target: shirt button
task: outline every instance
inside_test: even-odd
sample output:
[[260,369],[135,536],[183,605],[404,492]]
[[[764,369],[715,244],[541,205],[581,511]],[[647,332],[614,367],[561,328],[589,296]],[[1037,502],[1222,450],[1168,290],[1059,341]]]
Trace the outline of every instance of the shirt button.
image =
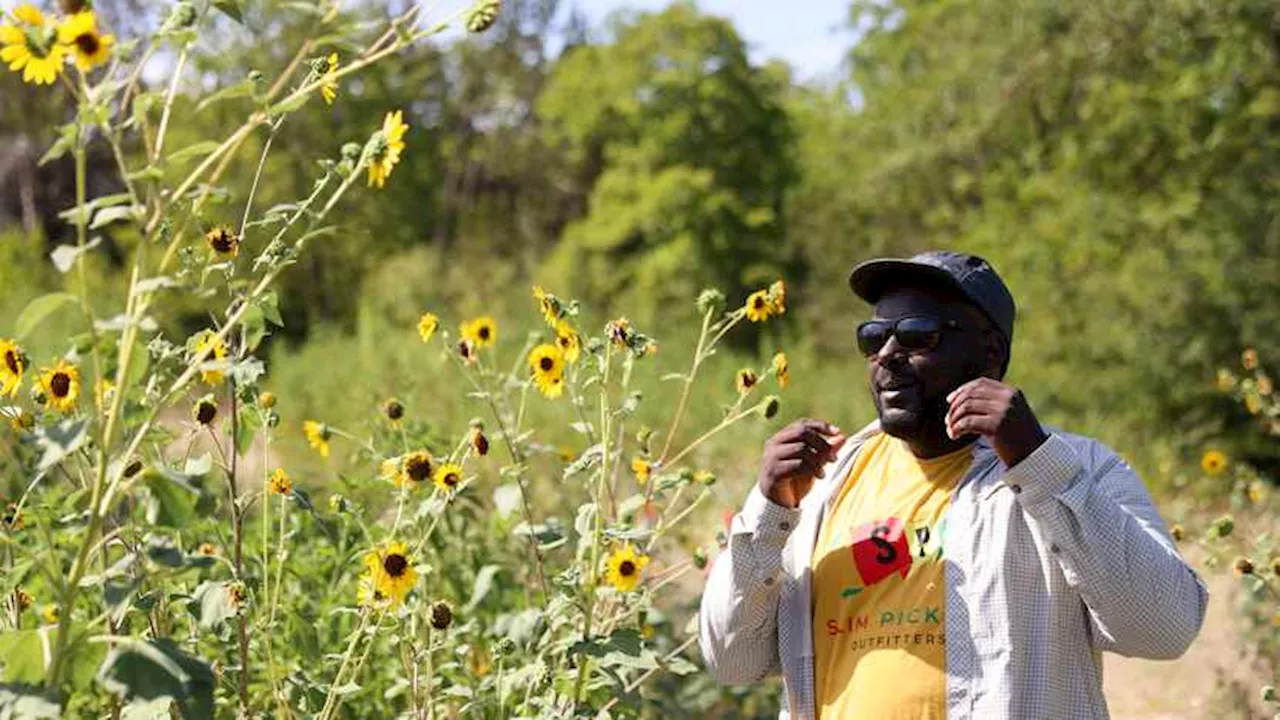
[[1051,543],[1050,548],[1050,552],[1054,554],[1059,554],[1060,550],[1059,546],[1055,543]]
[[776,580],[772,577],[768,577],[764,579],[764,584],[767,586],[772,586]]
[[1019,484],[1013,484],[1009,486],[1015,494],[1018,494],[1023,490]]
[[791,523],[785,520],[780,522],[779,526],[781,530],[786,531],[791,528]]

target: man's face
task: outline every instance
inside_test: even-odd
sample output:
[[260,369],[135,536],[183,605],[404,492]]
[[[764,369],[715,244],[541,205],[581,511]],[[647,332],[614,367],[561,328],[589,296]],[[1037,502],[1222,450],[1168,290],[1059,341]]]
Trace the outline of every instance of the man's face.
[[967,304],[956,293],[925,287],[906,286],[886,292],[876,304],[873,320],[897,320],[904,317],[925,316],[935,318],[942,324],[951,319],[959,324],[959,328],[943,327],[936,348],[909,351],[900,345],[896,336],[891,336],[880,352],[867,358],[870,386],[882,429],[890,435],[905,439],[918,438],[930,426],[936,428],[943,424],[947,407],[946,396],[961,385],[982,375],[986,362],[986,350],[982,333],[985,323],[978,311]]

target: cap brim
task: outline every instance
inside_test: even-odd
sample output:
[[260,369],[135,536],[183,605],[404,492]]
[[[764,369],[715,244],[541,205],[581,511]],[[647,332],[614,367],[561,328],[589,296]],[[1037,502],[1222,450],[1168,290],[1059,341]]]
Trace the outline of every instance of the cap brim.
[[963,294],[963,290],[953,276],[943,269],[921,263],[896,259],[875,259],[861,263],[854,268],[849,277],[849,284],[853,292],[867,302],[873,304],[877,302],[885,292],[894,287],[899,287],[905,284],[920,284],[940,286],[953,289]]

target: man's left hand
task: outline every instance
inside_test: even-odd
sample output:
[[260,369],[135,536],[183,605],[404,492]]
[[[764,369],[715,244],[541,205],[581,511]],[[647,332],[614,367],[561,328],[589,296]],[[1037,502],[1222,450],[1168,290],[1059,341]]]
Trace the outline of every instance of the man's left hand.
[[949,407],[945,420],[948,437],[953,439],[974,433],[987,437],[1007,467],[1012,467],[1029,455],[1045,441],[1047,437],[1020,389],[990,378],[982,377],[962,385],[947,396]]

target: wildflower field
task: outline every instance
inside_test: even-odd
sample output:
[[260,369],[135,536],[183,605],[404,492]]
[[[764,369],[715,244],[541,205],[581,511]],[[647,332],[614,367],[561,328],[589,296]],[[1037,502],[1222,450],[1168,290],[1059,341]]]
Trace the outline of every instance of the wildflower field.
[[[441,10],[394,3],[376,19],[348,17],[340,3],[284,3],[273,10],[304,20],[309,32],[276,63],[229,82],[182,83],[214,28],[243,25],[261,46],[277,43],[270,24],[246,24],[240,0],[185,0],[167,4],[154,29],[127,37],[113,32],[91,3],[15,4],[0,19],[0,59],[25,90],[63,94],[69,103],[39,161],[73,168],[74,202],[57,214],[70,233],[38,260],[51,267],[53,291],[22,293],[9,273],[0,308],[0,718],[354,718],[767,717],[777,712],[778,687],[718,688],[701,668],[696,611],[703,573],[726,542],[722,529],[752,484],[761,441],[794,416],[830,414],[850,423],[872,418],[855,357],[832,355],[825,309],[805,334],[776,329],[804,311],[804,272],[793,282],[786,262],[722,247],[691,249],[689,237],[716,234],[696,222],[667,246],[646,249],[625,293],[569,281],[620,249],[598,238],[639,233],[598,223],[570,224],[557,282],[509,278],[495,263],[456,270],[408,251],[368,274],[387,313],[359,303],[356,331],[317,331],[295,346],[278,341],[300,284],[325,284],[316,255],[333,258],[350,239],[351,219],[397,188],[418,134],[450,142],[448,126],[421,127],[412,89],[398,88],[359,134],[292,133],[314,113],[369,94],[370,73],[455,31],[457,45],[480,41],[516,4],[492,0]],[[1280,489],[1249,457],[1268,458],[1280,434],[1280,410],[1269,358],[1250,345],[1232,365],[1184,382],[1230,421],[1160,444],[1163,427],[1143,425],[1136,453],[1177,539],[1211,573],[1236,577],[1238,613],[1241,652],[1263,680],[1280,672]],[[706,175],[672,173],[661,180],[753,228],[772,227],[771,210],[708,190]],[[402,286],[486,284],[486,271],[504,291],[455,303],[404,303]],[[1069,405],[1070,367],[1040,374],[1048,417],[1094,421]],[[723,286],[679,273],[686,254],[709,266],[741,254],[743,270]],[[1273,680],[1240,707],[1280,712]],[[210,111],[232,118],[215,137],[192,137]],[[664,194],[652,220],[638,223],[651,231],[677,212]],[[162,83],[144,76],[154,58],[166,59]],[[615,176],[615,211],[632,201]],[[296,183],[273,181],[284,160]],[[89,172],[104,157],[110,184]],[[103,271],[103,254],[118,255],[116,272]],[[622,125],[630,102],[606,117]],[[1117,419],[1112,436],[1135,431]],[[669,11],[683,23],[691,5]]]

